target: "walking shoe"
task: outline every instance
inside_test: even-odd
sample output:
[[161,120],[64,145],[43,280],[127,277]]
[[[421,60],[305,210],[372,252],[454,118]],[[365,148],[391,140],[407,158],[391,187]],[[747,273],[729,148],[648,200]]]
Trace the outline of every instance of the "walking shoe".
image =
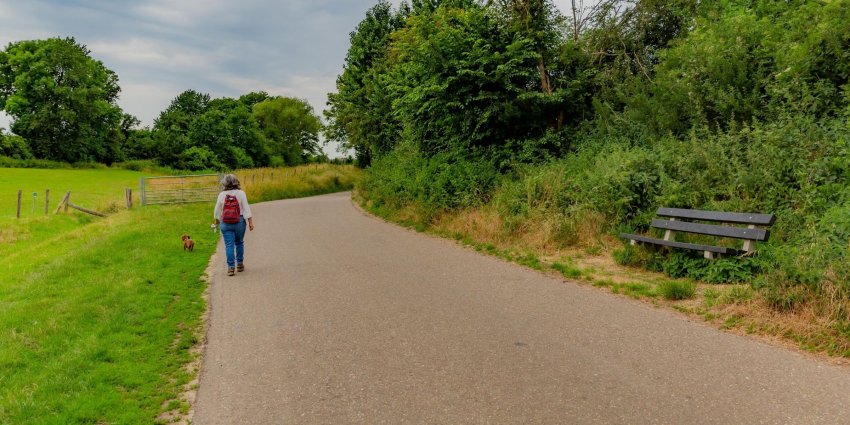
[[233,268],[228,268],[227,275],[230,276],[234,276],[235,274],[235,272]]
[[239,272],[243,272],[244,270],[244,264],[242,263],[238,263],[236,267],[236,271]]

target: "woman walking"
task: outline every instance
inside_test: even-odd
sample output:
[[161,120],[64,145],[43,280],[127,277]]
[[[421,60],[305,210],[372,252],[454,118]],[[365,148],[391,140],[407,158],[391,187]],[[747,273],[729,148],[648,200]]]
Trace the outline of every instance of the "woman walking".
[[225,245],[225,250],[228,270],[227,275],[232,277],[236,271],[240,272],[244,271],[244,236],[246,229],[246,220],[248,229],[254,230],[252,215],[245,192],[241,189],[240,182],[234,174],[227,174],[221,180],[222,192],[219,193],[214,211],[215,225],[220,229]]

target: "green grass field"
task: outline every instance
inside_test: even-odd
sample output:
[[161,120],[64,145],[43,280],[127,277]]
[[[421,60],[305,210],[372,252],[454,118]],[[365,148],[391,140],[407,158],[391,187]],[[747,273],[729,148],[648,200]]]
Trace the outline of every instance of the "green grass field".
[[[0,302],[0,424],[151,424],[164,411],[188,407],[177,401],[184,385],[193,377],[185,368],[192,358],[190,350],[197,340],[205,307],[202,295],[207,286],[201,279],[218,239],[210,229],[212,204],[171,205],[118,210],[105,219],[76,212],[54,215],[42,216],[21,218],[0,217]],[[140,173],[117,170],[0,170],[0,180],[18,182],[26,191],[28,187],[67,187],[88,194],[91,205],[101,205],[122,194],[123,187],[137,180]],[[303,183],[287,183],[311,188],[316,193],[350,188],[341,182],[353,182],[359,171],[334,169],[326,169],[333,177],[323,178],[318,171],[300,174]],[[196,242],[195,253],[183,252],[180,234],[189,232]]]
[[[73,203],[89,208],[102,209],[112,203],[123,205],[124,188],[128,187],[134,189],[134,202],[138,201],[139,178],[146,174],[136,171],[109,169],[100,169],[86,170],[78,169],[60,170],[0,168],[0,187],[4,188],[0,194],[0,218],[15,217],[17,202],[17,190],[22,189],[22,218],[44,216],[44,201],[45,189],[50,189],[50,213],[52,214],[59,202],[67,191],[71,190],[71,199]],[[34,215],[32,192],[37,192],[38,196]]]

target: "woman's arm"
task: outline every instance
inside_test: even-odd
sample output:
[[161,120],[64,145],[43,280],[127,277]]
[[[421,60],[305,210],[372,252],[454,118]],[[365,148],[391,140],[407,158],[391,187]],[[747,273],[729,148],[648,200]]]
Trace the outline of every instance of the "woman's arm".
[[238,191],[237,194],[237,198],[240,203],[240,211],[241,215],[247,219],[245,220],[251,219],[253,215],[249,204],[247,198],[247,196],[244,191]]
[[223,205],[223,198],[222,193],[219,193],[214,210],[214,217],[216,225],[218,225],[221,218],[222,211]]

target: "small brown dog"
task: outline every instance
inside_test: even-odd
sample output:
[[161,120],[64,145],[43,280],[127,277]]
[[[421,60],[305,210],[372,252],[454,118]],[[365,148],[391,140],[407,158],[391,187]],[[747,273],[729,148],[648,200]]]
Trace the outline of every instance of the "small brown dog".
[[190,237],[188,234],[183,234],[182,237],[183,243],[183,247],[184,251],[193,251],[194,247],[194,242]]

